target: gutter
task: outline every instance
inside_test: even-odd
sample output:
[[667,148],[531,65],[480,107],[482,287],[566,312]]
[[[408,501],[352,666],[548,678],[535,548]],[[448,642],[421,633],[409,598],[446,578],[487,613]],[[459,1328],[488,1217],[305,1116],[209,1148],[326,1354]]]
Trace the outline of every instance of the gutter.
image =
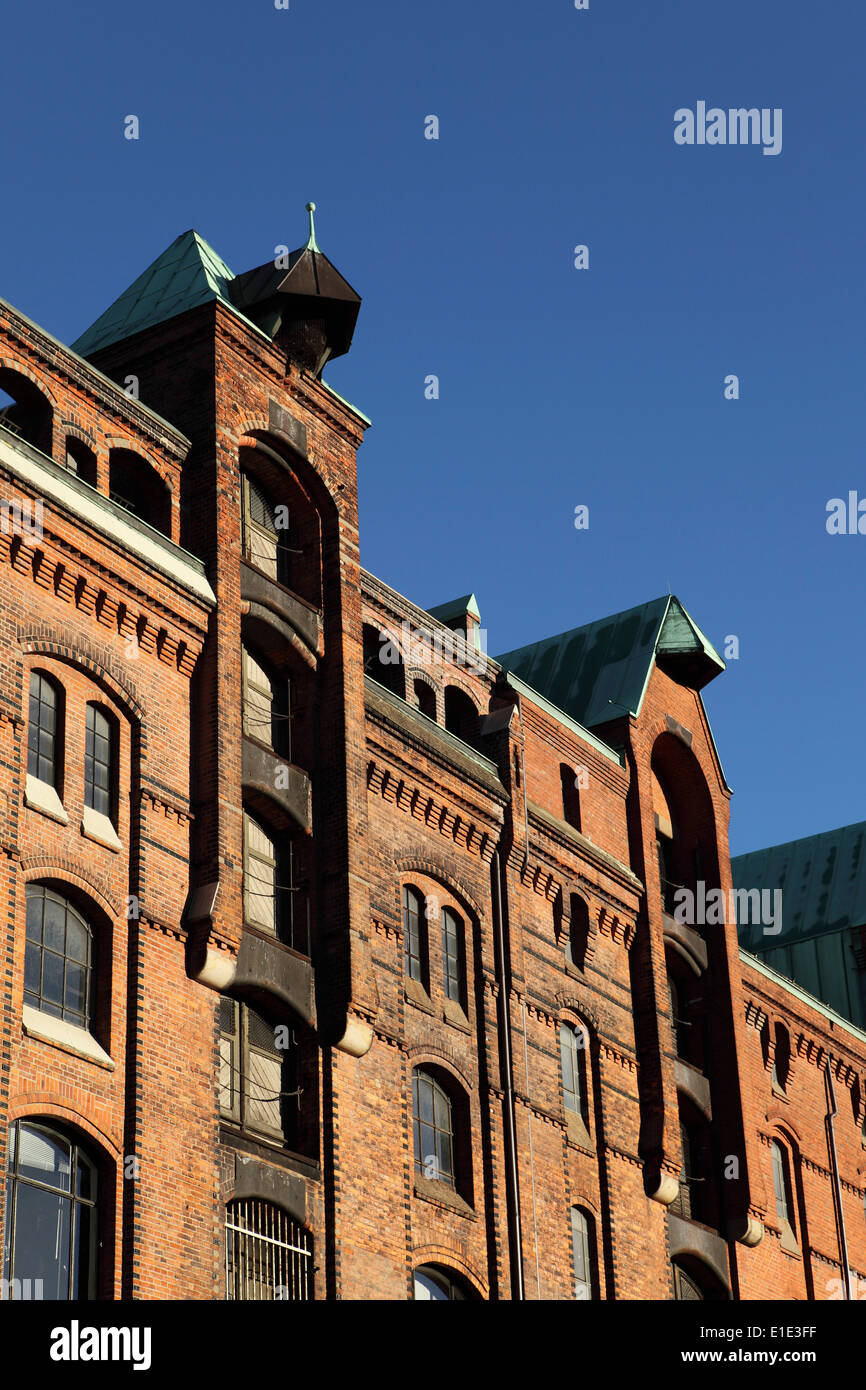
[[502,904],[502,884],[503,868],[497,848],[491,864],[493,887],[493,919],[497,959],[498,1007],[497,1011],[500,1049],[500,1063],[503,1075],[505,1122],[506,1201],[513,1296],[519,1301],[525,1301],[522,1234],[518,1172],[514,1093],[512,1074],[512,1060]]
[[851,1272],[849,1266],[842,1200],[842,1195],[835,1141],[834,1121],[838,1113],[829,1059],[825,1067],[825,1084],[828,1108],[825,1120],[830,1155],[840,1259],[844,1283],[846,1300],[852,1300],[854,1296],[851,1285]]

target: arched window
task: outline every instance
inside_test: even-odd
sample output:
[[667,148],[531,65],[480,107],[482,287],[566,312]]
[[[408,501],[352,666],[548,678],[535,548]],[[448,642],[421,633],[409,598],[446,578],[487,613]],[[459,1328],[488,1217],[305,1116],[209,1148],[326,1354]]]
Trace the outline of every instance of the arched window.
[[414,679],[414,689],[417,706],[420,712],[432,720],[436,721],[436,698],[435,691],[424,681],[420,679]]
[[771,1151],[776,1211],[783,1229],[783,1237],[788,1232],[795,1237],[794,1207],[792,1196],[790,1169],[788,1152],[778,1140],[772,1140]]
[[580,800],[576,772],[566,764],[560,764],[560,775],[562,798],[562,816],[567,823],[579,831],[581,827]]
[[117,722],[98,705],[89,703],[86,708],[86,728],[84,782],[84,805],[116,823],[117,777]]
[[365,624],[363,631],[363,653],[365,674],[401,698],[405,698],[406,689],[405,670],[401,653],[397,642],[387,634],[371,624]]
[[560,1052],[564,1103],[566,1110],[586,1121],[585,1062],[586,1035],[571,1025],[564,1023],[560,1027]]
[[404,941],[404,965],[405,973],[409,978],[418,982],[426,989],[429,977],[428,962],[427,924],[424,909],[424,899],[418,890],[408,885],[403,887],[402,906]]
[[476,1296],[466,1281],[445,1266],[425,1265],[417,1267],[414,1273],[414,1300],[419,1301],[472,1301]]
[[786,1094],[790,1072],[790,1060],[791,1056],[790,1037],[787,1029],[783,1025],[776,1023],[774,1031],[774,1051],[772,1069],[772,1086],[783,1094]]
[[280,1208],[258,1198],[230,1202],[226,1209],[226,1300],[273,1301],[307,1301],[313,1298],[313,1245],[311,1235]]
[[53,413],[50,402],[27,377],[10,369],[0,368],[0,427],[22,439],[50,458],[52,453]]
[[92,450],[74,436],[67,436],[66,443],[66,467],[83,481],[95,488],[97,481],[97,466],[96,457]]
[[673,1262],[674,1294],[676,1300],[683,1301],[703,1301],[705,1296],[698,1282],[679,1265]]
[[85,1029],[89,1028],[91,1019],[93,935],[90,925],[69,901],[56,892],[40,884],[27,884],[26,889],[26,926],[24,1004]]
[[444,695],[445,719],[445,728],[460,739],[474,747],[479,745],[479,717],[477,708],[470,697],[456,686],[447,686]]
[[246,923],[292,944],[295,935],[294,926],[301,928],[303,924],[294,922],[291,843],[283,837],[279,838],[245,810],[244,815],[244,917]]
[[577,894],[571,894],[569,904],[570,914],[569,931],[566,943],[566,961],[581,970],[585,965],[590,932],[589,911],[586,901]]
[[446,907],[441,911],[444,990],[447,998],[463,1007],[465,1003],[465,937],[463,920],[455,911]]
[[415,1148],[415,1169],[421,1177],[444,1183],[452,1188],[456,1187],[454,1148],[455,1142],[452,1100],[442,1086],[429,1072],[417,1068],[413,1073],[413,1117]]
[[243,729],[245,735],[265,744],[280,756],[290,757],[289,690],[288,680],[277,672],[245,643],[243,647],[242,692]]
[[244,558],[252,565],[280,584],[290,588],[289,516],[287,506],[275,504],[260,483],[245,471],[242,475],[242,545]]
[[49,785],[56,790],[60,790],[62,756],[62,714],[63,704],[62,689],[54,679],[43,672],[36,670],[30,674],[27,774]]
[[574,1297],[579,1300],[591,1300],[598,1297],[597,1285],[594,1222],[591,1214],[574,1205],[571,1210],[572,1244],[574,1280]]
[[109,461],[109,488],[111,499],[120,506],[166,536],[171,535],[171,499],[169,490],[156,470],[142,457],[130,450],[119,448],[111,450]]
[[95,1298],[96,1283],[97,1169],[83,1148],[62,1129],[40,1121],[19,1121],[10,1125],[3,1275],[11,1298],[24,1297],[53,1300],[79,1300]]

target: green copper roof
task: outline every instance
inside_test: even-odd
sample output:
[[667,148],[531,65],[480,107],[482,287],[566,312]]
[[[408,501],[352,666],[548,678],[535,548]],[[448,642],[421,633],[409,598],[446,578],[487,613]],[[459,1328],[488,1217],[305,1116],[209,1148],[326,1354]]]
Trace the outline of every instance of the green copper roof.
[[432,617],[446,625],[451,620],[470,614],[480,623],[480,611],[474,594],[470,594],[434,607],[427,610]]
[[80,355],[88,356],[100,349],[211,300],[220,299],[237,314],[227,291],[234,274],[213,249],[192,229],[178,237],[89,328],[71,347]]
[[760,923],[743,922],[738,927],[739,944],[861,1027],[866,1026],[866,974],[857,962],[866,962],[866,822],[860,823],[731,858],[731,869],[735,888],[781,890],[782,930],[776,935],[765,933]]
[[586,727],[599,725],[627,714],[638,716],[654,661],[693,689],[700,689],[725,668],[722,660],[675,596],[666,595],[648,603],[498,656],[496,660]]

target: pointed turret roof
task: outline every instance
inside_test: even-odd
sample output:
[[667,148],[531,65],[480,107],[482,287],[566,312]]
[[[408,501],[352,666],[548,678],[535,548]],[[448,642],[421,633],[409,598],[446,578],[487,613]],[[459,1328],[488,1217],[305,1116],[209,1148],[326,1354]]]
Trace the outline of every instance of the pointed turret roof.
[[228,292],[229,284],[234,278],[232,271],[207,242],[195,230],[188,230],[178,237],[71,346],[79,355],[87,357],[109,345],[211,300],[219,299],[234,309]]

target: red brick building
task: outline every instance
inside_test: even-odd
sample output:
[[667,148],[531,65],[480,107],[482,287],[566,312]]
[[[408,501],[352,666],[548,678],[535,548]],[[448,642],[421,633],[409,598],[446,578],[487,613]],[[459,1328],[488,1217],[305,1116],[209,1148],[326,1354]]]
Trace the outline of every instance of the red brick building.
[[70,350],[0,300],[0,457],[2,868],[7,915],[0,1007],[0,1149],[5,1297],[177,1299],[789,1299],[857,1297],[866,1274],[866,1034],[738,947],[727,834],[730,796],[699,692],[724,666],[680,602],[669,596],[494,661],[485,654],[473,596],[426,613],[360,568],[355,458],[368,421],[321,379],[325,362],[349,349],[360,299],[315,245],[236,277],[194,232],[183,234]]

